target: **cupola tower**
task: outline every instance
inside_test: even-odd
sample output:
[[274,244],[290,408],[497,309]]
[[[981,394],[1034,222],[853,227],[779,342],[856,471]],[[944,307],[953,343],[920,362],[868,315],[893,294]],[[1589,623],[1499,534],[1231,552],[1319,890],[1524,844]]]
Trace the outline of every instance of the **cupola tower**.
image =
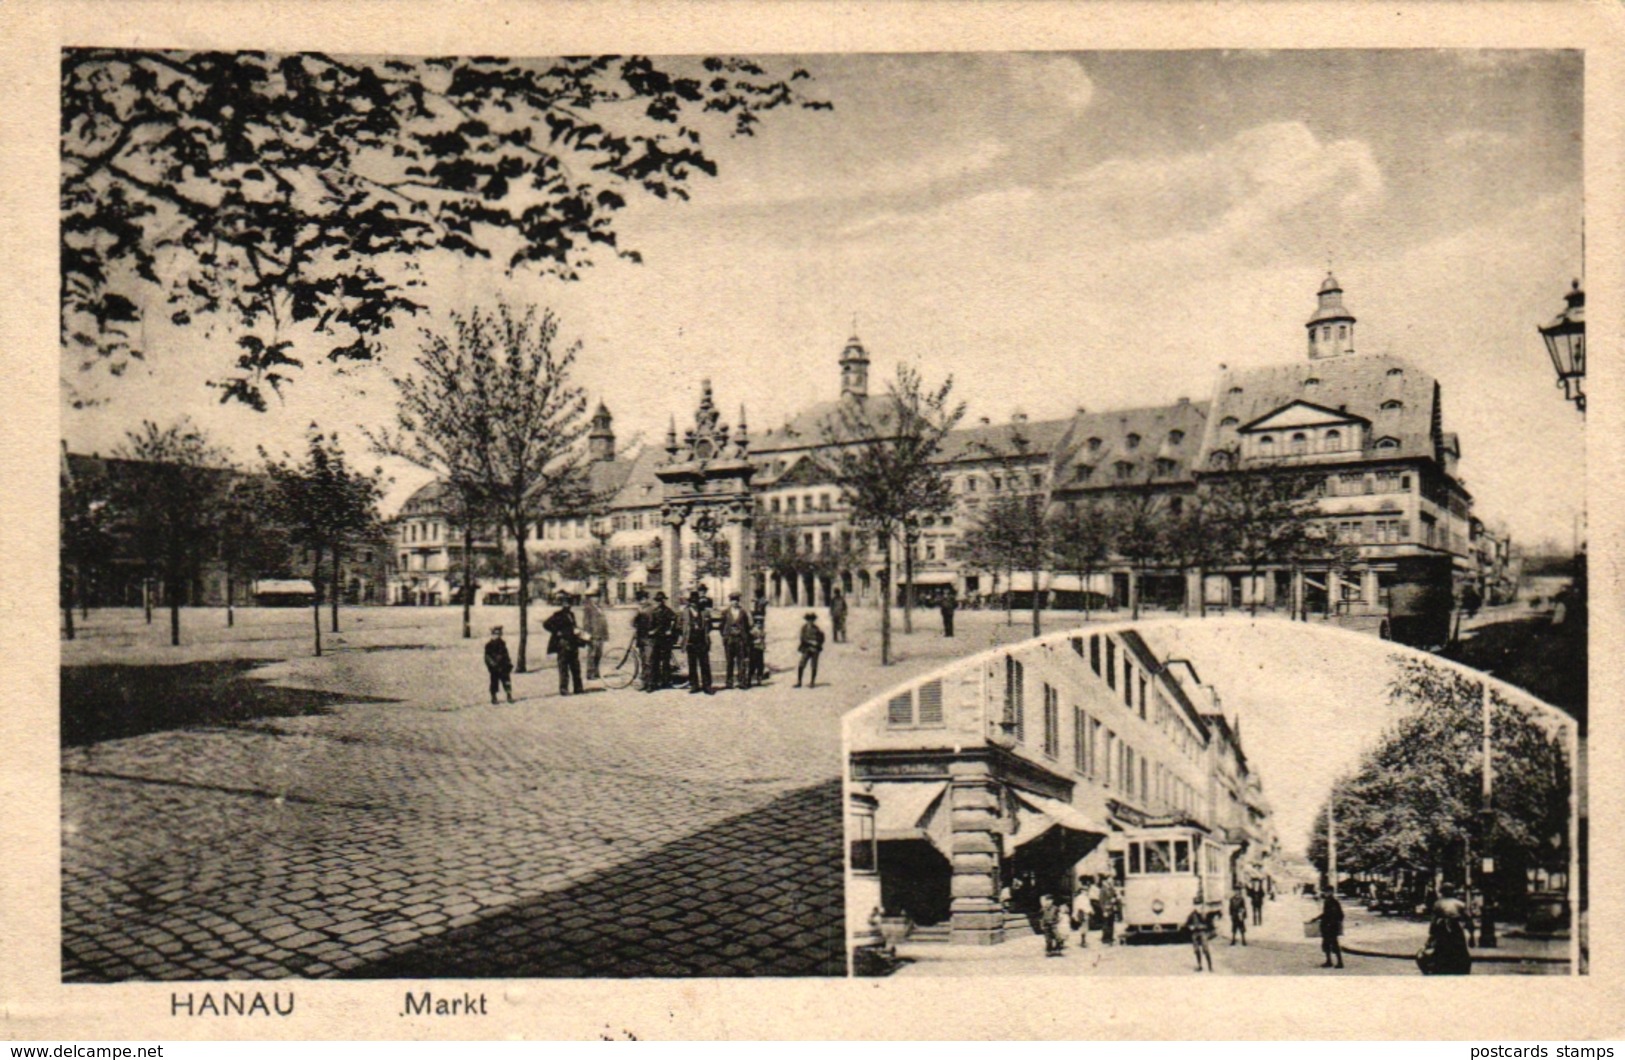
[[1356,319],[1343,303],[1343,291],[1335,277],[1329,271],[1319,290],[1317,309],[1306,324],[1308,335],[1308,355],[1311,360],[1354,354],[1354,327]]

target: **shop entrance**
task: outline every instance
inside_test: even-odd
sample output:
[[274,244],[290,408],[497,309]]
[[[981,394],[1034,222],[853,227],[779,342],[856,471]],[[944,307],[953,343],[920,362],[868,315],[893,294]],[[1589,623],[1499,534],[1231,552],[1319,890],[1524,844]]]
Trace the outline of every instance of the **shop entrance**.
[[917,925],[927,926],[946,923],[950,917],[952,869],[948,859],[928,841],[911,839],[883,841],[879,844],[879,858],[882,912],[887,917],[907,916]]

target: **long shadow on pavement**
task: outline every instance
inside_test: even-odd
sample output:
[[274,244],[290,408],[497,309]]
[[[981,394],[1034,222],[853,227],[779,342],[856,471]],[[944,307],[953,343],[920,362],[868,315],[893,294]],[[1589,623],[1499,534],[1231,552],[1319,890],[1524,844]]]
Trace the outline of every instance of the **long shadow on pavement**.
[[760,808],[719,823],[620,866],[347,972],[345,978],[673,977],[845,976],[842,821],[838,779],[789,793]]
[[237,659],[162,665],[99,664],[61,667],[61,746],[72,747],[174,729],[239,723],[253,719],[330,713],[336,703],[383,702],[383,699],[272,686],[247,674],[268,660]]

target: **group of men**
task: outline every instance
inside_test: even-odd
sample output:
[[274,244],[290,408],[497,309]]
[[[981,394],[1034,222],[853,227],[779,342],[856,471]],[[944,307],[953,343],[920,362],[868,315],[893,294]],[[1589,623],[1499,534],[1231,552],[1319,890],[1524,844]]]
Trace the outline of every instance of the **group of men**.
[[[759,596],[747,611],[738,592],[730,593],[728,606],[718,614],[707,590],[703,585],[694,588],[680,612],[669,606],[666,593],[637,591],[633,629],[634,647],[639,656],[641,691],[656,692],[676,685],[673,656],[680,647],[686,656],[688,688],[691,694],[714,694],[711,654],[713,632],[720,634],[725,656],[725,688],[747,689],[765,682],[768,673],[765,661],[767,600]],[[561,696],[583,693],[582,653],[587,654],[585,680],[598,679],[609,632],[607,619],[597,601],[588,597],[579,623],[568,596],[560,593],[557,609],[542,624],[548,635],[546,652],[556,658]],[[511,679],[513,666],[501,627],[494,627],[484,652],[492,703],[497,703],[500,688],[513,703]],[[808,613],[799,632],[797,686],[816,686],[818,663],[825,640],[814,613]],[[844,601],[836,628],[844,638]]]
[[730,594],[728,606],[719,614],[715,613],[708,591],[703,585],[693,589],[681,612],[672,610],[664,592],[656,592],[652,599],[641,589],[636,595],[637,609],[633,619],[634,646],[640,657],[643,691],[652,692],[673,687],[673,654],[680,645],[685,653],[690,694],[714,694],[711,660],[712,631],[720,632],[724,651],[726,688],[746,689],[765,681],[766,599],[758,598],[747,612],[737,591]]

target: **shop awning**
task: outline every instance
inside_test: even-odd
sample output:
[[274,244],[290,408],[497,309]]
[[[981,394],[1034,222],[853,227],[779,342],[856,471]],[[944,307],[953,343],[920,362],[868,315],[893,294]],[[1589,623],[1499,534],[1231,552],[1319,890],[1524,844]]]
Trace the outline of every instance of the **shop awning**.
[[316,592],[311,581],[303,579],[262,579],[255,582],[255,594],[301,594],[312,595]]
[[898,782],[875,784],[872,793],[877,799],[875,819],[876,837],[878,841],[921,839],[929,841],[947,856],[951,850],[951,829],[946,796],[947,782],[933,781],[918,783]]
[[1008,836],[1011,849],[1018,848],[1057,826],[1080,835],[1104,838],[1112,831],[1107,825],[1096,821],[1070,804],[1027,792],[1011,789],[1011,809],[1015,826]]
[[[1033,577],[1031,572],[1016,571],[1011,573],[1009,580],[1009,590],[1016,592],[1029,592],[1033,590]],[[1049,579],[1047,572],[1041,572],[1039,578],[1039,586],[1041,590],[1047,588]]]
[[[915,572],[912,584],[919,585],[951,585],[956,583],[956,575],[950,571],[927,571],[923,572]],[[900,584],[908,584],[905,580]]]

